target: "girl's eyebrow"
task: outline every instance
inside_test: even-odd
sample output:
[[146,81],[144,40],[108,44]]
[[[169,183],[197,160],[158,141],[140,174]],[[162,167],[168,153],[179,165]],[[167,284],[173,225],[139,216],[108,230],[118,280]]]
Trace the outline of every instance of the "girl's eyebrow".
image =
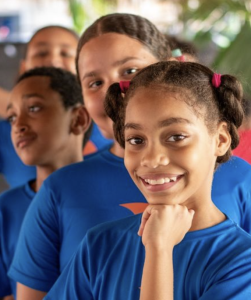
[[[136,57],[126,57],[126,58],[116,61],[112,64],[112,67],[114,67],[122,65],[131,60],[140,60],[140,58]],[[93,71],[89,72],[83,75],[82,80],[86,80],[84,79],[91,77],[96,77],[98,73],[98,71]]]
[[[163,128],[161,127],[166,127],[176,123],[191,124],[193,123],[187,119],[178,117],[179,118],[176,118],[172,117],[174,118],[169,118],[158,122],[158,127]],[[129,123],[131,122],[127,123],[126,123],[124,127],[125,130],[129,129],[142,130],[143,128],[140,124],[134,123]]]
[[138,60],[141,58],[135,57],[126,57],[126,58],[119,60],[113,63],[112,66],[118,66],[122,65],[128,61],[133,60]]
[[165,127],[171,125],[175,123],[181,123],[192,124],[192,122],[187,119],[178,117],[175,118],[174,116],[173,118],[169,118],[159,122],[159,124],[158,122],[159,127]]

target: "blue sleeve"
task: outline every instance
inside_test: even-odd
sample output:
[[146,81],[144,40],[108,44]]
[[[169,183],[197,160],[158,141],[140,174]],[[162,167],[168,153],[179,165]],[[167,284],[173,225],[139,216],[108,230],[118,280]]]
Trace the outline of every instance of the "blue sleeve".
[[4,239],[3,231],[3,227],[2,212],[0,212],[0,297],[2,297],[7,296],[12,294],[11,288],[8,276],[7,275],[7,271],[6,266],[4,262],[3,255],[3,237]]
[[249,257],[243,258],[238,257],[235,262],[231,262],[231,266],[227,267],[223,270],[224,275],[218,277],[216,281],[213,285],[208,287],[208,288],[198,300],[214,300],[231,299],[238,300],[251,299],[251,266]]
[[44,183],[33,200],[25,216],[21,230],[14,258],[8,274],[15,281],[34,289],[46,292],[50,289],[58,277],[59,275],[59,256],[60,244],[58,228],[58,219],[57,208],[51,191]]
[[53,300],[57,299],[64,300],[75,300],[84,299],[93,300],[94,298],[92,292],[91,285],[90,270],[89,265],[90,267],[89,251],[88,247],[87,238],[85,237],[78,248],[76,253],[66,267],[55,284],[44,299],[45,300]]

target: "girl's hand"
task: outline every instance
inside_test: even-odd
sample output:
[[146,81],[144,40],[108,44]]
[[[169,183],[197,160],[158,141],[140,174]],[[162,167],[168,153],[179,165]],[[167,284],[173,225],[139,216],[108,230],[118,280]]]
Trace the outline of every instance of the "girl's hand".
[[140,227],[138,232],[139,236],[142,236],[142,242],[146,248],[152,247],[151,248],[159,250],[166,249],[171,247],[172,248],[176,245],[181,242],[185,235],[191,227],[194,214],[194,210],[188,210],[186,206],[176,205],[149,205],[143,213]]

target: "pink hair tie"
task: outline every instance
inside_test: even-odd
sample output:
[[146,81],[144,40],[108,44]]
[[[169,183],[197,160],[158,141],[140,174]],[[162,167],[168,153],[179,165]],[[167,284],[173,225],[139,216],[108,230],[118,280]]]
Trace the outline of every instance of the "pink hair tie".
[[120,88],[122,93],[126,93],[126,92],[128,89],[130,85],[130,81],[121,81],[119,82]]
[[214,73],[212,79],[212,85],[217,88],[221,85],[221,74]]

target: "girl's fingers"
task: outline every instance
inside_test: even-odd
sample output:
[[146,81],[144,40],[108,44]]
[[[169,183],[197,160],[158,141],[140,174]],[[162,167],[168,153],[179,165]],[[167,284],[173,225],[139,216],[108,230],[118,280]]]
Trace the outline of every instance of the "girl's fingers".
[[141,236],[142,236],[144,229],[145,225],[151,214],[152,208],[152,206],[148,205],[142,215],[142,217],[140,227],[138,231],[138,235]]

